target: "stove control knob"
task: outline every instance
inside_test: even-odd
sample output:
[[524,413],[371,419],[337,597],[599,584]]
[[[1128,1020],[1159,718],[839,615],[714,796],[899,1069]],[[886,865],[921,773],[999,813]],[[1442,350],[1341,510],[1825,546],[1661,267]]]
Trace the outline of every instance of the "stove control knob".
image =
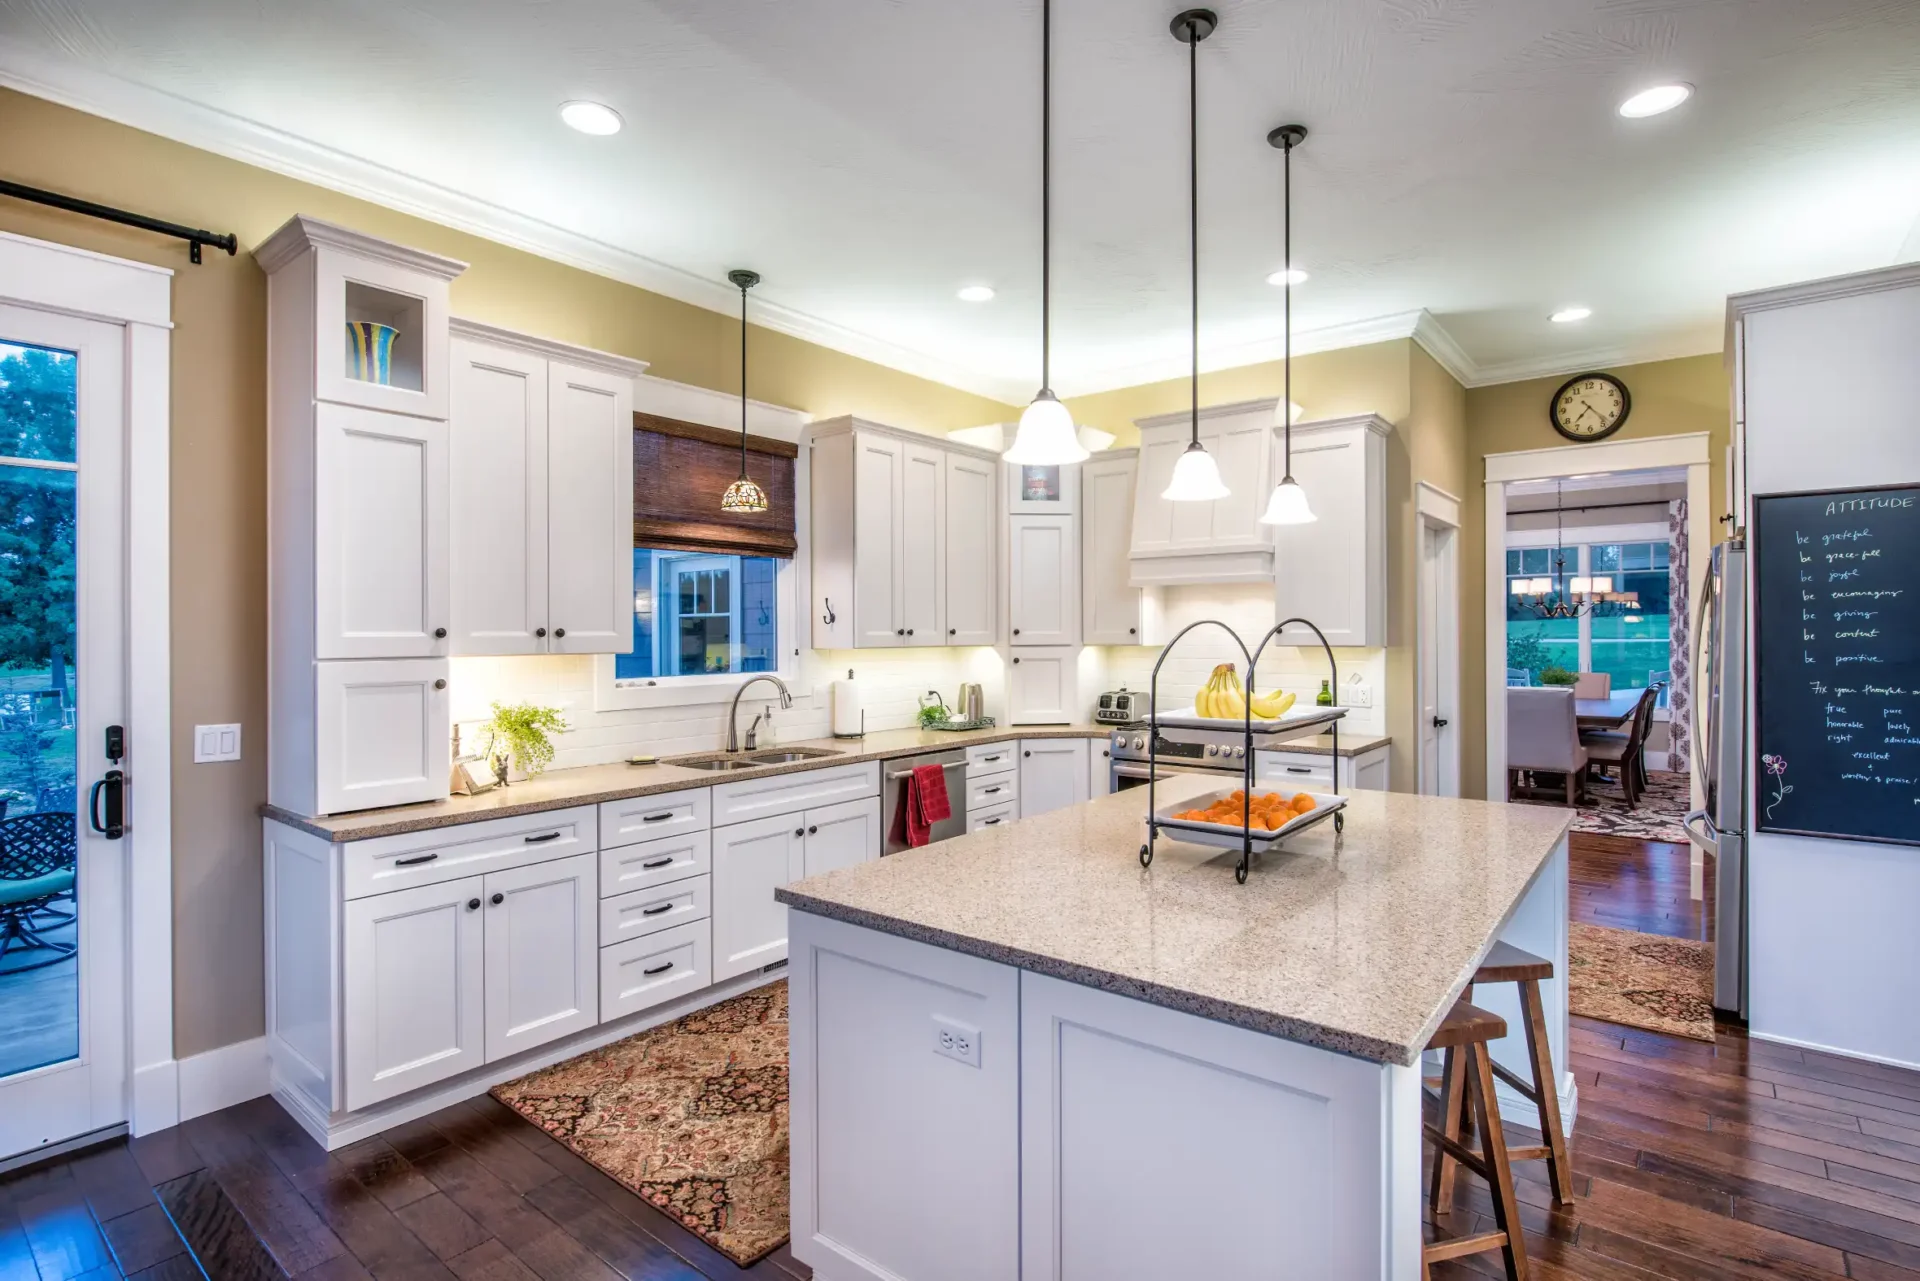
[[1145,746],[1144,738],[1140,736],[1135,736],[1132,740],[1131,746],[1135,750],[1143,750]]
[[1244,758],[1245,752],[1244,746],[1236,746],[1232,748],[1232,753],[1235,759],[1239,759]]
[[1220,750],[1219,746],[1214,744],[1209,744],[1206,749],[1207,756],[1212,757],[1217,756]]

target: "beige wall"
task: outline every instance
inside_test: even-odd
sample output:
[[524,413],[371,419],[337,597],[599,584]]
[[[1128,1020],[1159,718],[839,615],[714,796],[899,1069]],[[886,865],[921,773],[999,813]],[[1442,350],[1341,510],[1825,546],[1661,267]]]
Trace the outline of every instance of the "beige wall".
[[[1485,743],[1485,590],[1485,502],[1483,457],[1489,454],[1568,445],[1548,422],[1547,403],[1566,377],[1558,376],[1469,389],[1465,394],[1468,453],[1474,473],[1463,479],[1465,505],[1460,558],[1462,591],[1462,676],[1461,739],[1463,795],[1486,796]],[[1632,398],[1631,414],[1614,439],[1632,439],[1709,432],[1713,533],[1720,534],[1719,516],[1725,512],[1724,458],[1729,439],[1729,379],[1720,353],[1607,369],[1626,383]]]
[[[266,730],[265,393],[265,279],[248,252],[294,213],[306,213],[471,263],[451,289],[455,313],[647,360],[655,375],[730,392],[738,385],[738,320],[51,104],[0,89],[0,173],[20,182],[239,236],[238,258],[209,251],[203,266],[190,266],[183,243],[11,200],[0,200],[0,229],[174,268],[172,391],[172,598],[176,1053],[183,1056],[260,1035],[263,1027],[259,803],[264,799]],[[847,412],[930,432],[1012,418],[1013,408],[764,330],[755,330],[753,395],[823,417]],[[239,764],[192,765],[191,725],[240,721],[246,728],[246,758]],[[753,262],[771,277],[777,264]]]

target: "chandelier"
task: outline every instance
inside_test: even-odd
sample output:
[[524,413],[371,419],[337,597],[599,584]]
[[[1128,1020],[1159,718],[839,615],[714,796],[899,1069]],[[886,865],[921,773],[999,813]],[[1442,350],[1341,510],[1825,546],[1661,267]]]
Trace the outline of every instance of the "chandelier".
[[1639,609],[1638,592],[1614,590],[1614,578],[1608,575],[1567,576],[1564,556],[1562,486],[1556,481],[1556,534],[1553,572],[1550,576],[1516,579],[1512,582],[1511,593],[1518,605],[1543,619],[1569,619],[1586,615],[1602,616]]

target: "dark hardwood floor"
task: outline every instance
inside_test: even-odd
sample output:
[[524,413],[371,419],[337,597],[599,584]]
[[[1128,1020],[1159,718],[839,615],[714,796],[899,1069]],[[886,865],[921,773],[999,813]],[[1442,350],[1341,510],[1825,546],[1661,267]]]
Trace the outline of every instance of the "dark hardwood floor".
[[[102,1281],[124,1275],[155,1281],[300,1277],[315,1281],[448,1281],[694,1281],[702,1277],[784,1281],[809,1275],[784,1249],[744,1272],[490,1098],[468,1102],[328,1156],[270,1100],[260,1099],[146,1138],[105,1147],[0,1180],[0,1281]],[[1568,1210],[1554,1210],[1539,1163],[1516,1164],[1533,1277],[1546,1281],[1749,1281],[1753,1279],[1920,1281],[1920,1074],[1748,1040],[1739,1028],[1723,1027],[1713,1046],[1580,1019],[1572,1036],[1581,1105],[1570,1147],[1578,1201]],[[1597,923],[1698,937],[1712,926],[1688,897],[1685,848],[1581,835],[1573,847],[1574,915]],[[1492,1209],[1482,1185],[1467,1177],[1445,1226],[1450,1235],[1485,1230]],[[1502,1275],[1490,1254],[1435,1266],[1435,1281]]]

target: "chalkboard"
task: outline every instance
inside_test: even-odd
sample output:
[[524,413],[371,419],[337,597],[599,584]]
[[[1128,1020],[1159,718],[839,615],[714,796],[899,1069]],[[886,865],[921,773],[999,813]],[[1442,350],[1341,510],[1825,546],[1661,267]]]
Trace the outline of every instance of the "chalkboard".
[[1920,486],[1760,497],[1756,501],[1751,543],[1755,580],[1756,725],[1753,770],[1757,780],[1755,824],[1757,830],[1920,845]]

